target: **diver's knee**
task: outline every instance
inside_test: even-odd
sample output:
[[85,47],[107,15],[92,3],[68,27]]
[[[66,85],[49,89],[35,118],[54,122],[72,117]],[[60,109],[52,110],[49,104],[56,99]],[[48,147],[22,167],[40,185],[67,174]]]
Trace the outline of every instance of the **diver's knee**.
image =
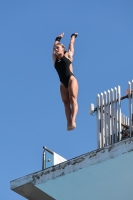
[[66,107],[70,106],[70,101],[68,100],[63,100],[64,106]]
[[69,99],[71,104],[77,104],[77,99],[74,97],[72,96],[71,95]]

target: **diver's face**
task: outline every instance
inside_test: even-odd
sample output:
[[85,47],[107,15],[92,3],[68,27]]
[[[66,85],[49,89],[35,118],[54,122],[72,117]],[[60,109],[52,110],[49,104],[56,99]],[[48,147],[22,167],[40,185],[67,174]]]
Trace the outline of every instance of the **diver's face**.
[[55,45],[54,50],[56,55],[60,55],[60,54],[64,53],[64,50],[61,45]]

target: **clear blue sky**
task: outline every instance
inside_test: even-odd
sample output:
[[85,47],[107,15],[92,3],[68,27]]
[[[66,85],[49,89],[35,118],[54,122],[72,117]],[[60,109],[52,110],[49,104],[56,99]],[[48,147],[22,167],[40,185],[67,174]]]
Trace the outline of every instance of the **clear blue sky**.
[[[69,159],[90,151],[96,149],[96,118],[88,115],[88,108],[91,103],[95,103],[97,94],[118,85],[122,86],[122,95],[125,95],[125,91],[127,87],[127,81],[133,79],[133,0],[114,0],[110,1],[100,0],[93,0],[78,1],[76,0],[66,1],[22,0],[1,0],[0,3],[0,150],[1,154],[0,159],[0,175],[1,179],[0,188],[0,199],[7,200],[20,200],[24,198],[15,193],[10,190],[10,181],[36,171],[41,170],[42,160],[42,147],[46,146],[67,159]],[[59,80],[53,65],[51,57],[52,48],[55,37],[63,32],[65,33],[62,43],[68,47],[70,36],[74,31],[79,33],[75,45],[75,52],[73,64],[74,71],[79,83],[79,97],[78,95],[79,110],[77,118],[77,127],[74,131],[66,132],[66,122],[63,105],[61,101],[59,90]],[[128,111],[125,104],[123,109]]]

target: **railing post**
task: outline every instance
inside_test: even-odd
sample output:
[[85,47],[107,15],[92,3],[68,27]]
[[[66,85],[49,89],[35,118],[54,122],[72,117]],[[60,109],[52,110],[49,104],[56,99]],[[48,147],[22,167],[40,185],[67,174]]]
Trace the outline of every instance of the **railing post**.
[[118,136],[117,138],[118,132],[118,118],[117,114],[118,116],[117,105],[117,89],[115,86],[114,91],[114,102],[115,100],[114,106],[115,104],[114,108],[114,112],[115,116],[114,121],[115,122],[114,124],[115,126],[114,125],[115,135],[115,142],[117,142],[117,140]]
[[130,138],[132,135],[132,110],[131,97],[131,84],[132,83],[128,82],[128,91],[129,105],[129,126],[130,134]]
[[124,118],[124,124],[126,124],[126,116],[124,115],[123,114]]
[[120,141],[121,137],[121,122],[122,124],[121,119],[121,99],[120,101],[121,95],[121,89],[119,85],[118,87],[118,91],[117,89],[118,95],[117,94],[118,98],[118,133],[119,133],[118,137],[118,141]]
[[105,146],[107,146],[107,94],[108,93],[104,92],[104,117],[105,129],[104,133],[105,131]]
[[112,145],[114,142],[114,102],[113,104],[114,100],[114,91],[111,87],[111,112],[112,116],[111,120],[112,132]]
[[111,125],[110,127],[111,122],[110,124],[111,118],[111,112],[110,99],[110,90],[108,90],[108,96],[107,100],[108,98],[107,104],[108,102],[108,140],[107,144],[110,145],[111,131],[110,132]]
[[100,111],[100,95],[98,94],[96,99],[97,107],[97,144],[98,150],[101,146],[101,136],[100,125],[101,120],[100,116],[101,118]]
[[[133,81],[132,79],[131,85],[132,97],[132,102],[131,100],[132,106],[132,114],[131,112],[132,118],[132,125],[133,127]],[[132,127],[131,128],[132,131]]]
[[103,118],[104,120],[103,109],[103,93],[101,93],[100,103],[101,105],[101,147],[104,147],[104,121]]
[[128,117],[126,115],[125,122],[126,120],[125,124],[128,125]]

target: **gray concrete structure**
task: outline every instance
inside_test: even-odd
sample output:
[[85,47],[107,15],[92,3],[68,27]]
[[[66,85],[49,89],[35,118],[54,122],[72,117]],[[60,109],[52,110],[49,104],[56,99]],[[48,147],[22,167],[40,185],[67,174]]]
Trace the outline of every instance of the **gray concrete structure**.
[[96,150],[77,157],[57,165],[23,177],[10,182],[11,189],[21,195],[27,199],[32,200],[54,200],[52,199],[61,200],[100,200],[98,199],[107,200],[133,200],[133,194],[132,190],[133,180],[133,138],[129,138],[127,139],[101,149]]

